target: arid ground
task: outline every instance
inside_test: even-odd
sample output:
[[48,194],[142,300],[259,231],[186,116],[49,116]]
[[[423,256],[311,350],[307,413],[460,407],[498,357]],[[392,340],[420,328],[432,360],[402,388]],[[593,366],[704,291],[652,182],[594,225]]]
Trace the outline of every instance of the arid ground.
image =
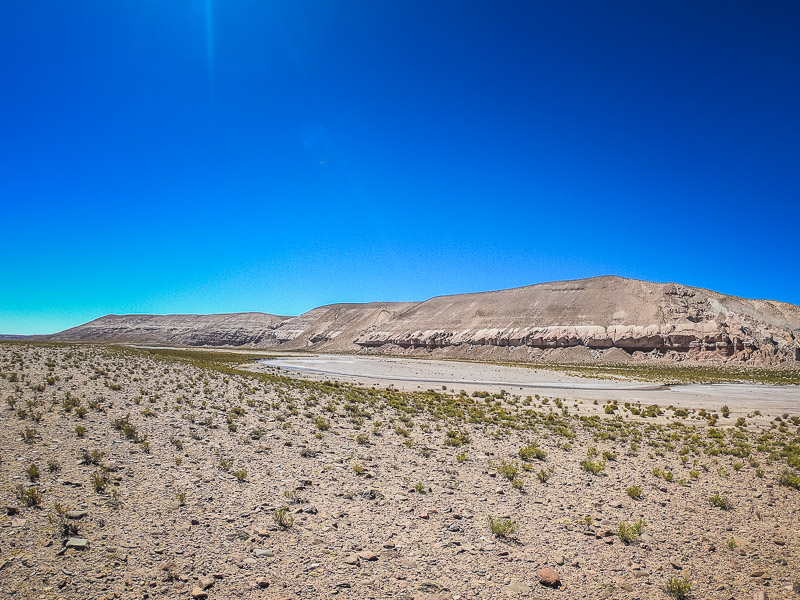
[[[225,352],[153,350],[91,345],[0,343],[0,494],[0,598],[462,598],[702,598],[707,599],[800,598],[800,411],[798,387],[717,387],[708,402],[693,404],[692,396],[640,382],[569,377],[567,371],[537,371],[539,390],[486,376],[486,386],[457,364],[442,384],[427,373],[418,381],[346,377],[329,373],[306,376],[262,365],[263,372],[244,370],[245,355]],[[782,403],[761,402],[773,393]],[[555,388],[554,383],[585,384]]]

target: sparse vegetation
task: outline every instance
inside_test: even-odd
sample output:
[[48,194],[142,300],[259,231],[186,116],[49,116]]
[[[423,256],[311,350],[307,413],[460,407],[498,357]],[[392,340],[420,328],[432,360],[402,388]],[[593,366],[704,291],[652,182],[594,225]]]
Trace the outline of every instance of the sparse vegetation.
[[626,489],[626,492],[629,497],[635,500],[641,499],[642,495],[642,486],[631,486]]
[[691,590],[692,588],[691,581],[681,577],[672,577],[667,583],[665,590],[668,596],[669,596],[675,600],[688,600],[691,596]]
[[504,539],[508,538],[514,534],[516,530],[516,525],[512,519],[508,518],[496,518],[491,515],[488,516],[489,527],[492,534],[496,537]]
[[294,524],[294,517],[290,513],[288,507],[283,506],[273,511],[272,515],[273,519],[278,526],[283,529],[287,529],[291,528]]
[[709,498],[711,505],[722,509],[727,511],[733,509],[732,503],[726,498],[717,493],[716,493]]

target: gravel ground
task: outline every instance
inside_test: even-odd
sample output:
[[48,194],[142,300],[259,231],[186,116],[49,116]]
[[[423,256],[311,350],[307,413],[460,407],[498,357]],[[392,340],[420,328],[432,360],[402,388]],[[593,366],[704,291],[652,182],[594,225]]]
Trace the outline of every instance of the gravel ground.
[[[406,598],[410,599],[579,598],[670,598],[666,586],[687,581],[695,598],[743,599],[764,591],[772,598],[800,598],[800,490],[779,483],[781,476],[798,474],[800,443],[796,410],[779,420],[747,413],[743,427],[734,427],[738,414],[718,415],[715,428],[706,424],[711,414],[666,410],[652,417],[634,416],[623,387],[614,390],[618,406],[567,397],[563,389],[532,397],[508,386],[508,394],[483,397],[445,393],[399,392],[213,369],[137,351],[106,347],[0,344],[0,453],[0,598]],[[619,524],[641,524],[624,543]],[[627,494],[631,486],[642,487],[639,500]],[[504,518],[515,530],[499,535]],[[37,464],[39,477],[30,478],[29,465]]]

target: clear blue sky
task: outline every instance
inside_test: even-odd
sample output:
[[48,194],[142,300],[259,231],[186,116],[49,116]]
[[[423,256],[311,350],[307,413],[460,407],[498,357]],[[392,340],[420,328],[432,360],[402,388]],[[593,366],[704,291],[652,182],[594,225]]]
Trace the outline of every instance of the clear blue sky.
[[436,1],[88,0],[65,2],[29,0],[0,3],[0,259],[0,333],[53,332],[111,312],[208,312],[261,311],[294,315],[318,305],[341,301],[404,300],[607,274],[701,286],[732,294],[800,302],[800,2],[719,1],[511,2]]

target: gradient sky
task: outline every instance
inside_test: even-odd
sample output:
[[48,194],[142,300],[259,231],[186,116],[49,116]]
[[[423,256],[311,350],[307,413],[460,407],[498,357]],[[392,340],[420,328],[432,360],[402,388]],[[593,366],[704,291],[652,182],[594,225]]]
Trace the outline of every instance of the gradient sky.
[[321,304],[342,301],[405,300],[607,274],[701,286],[736,295],[800,302],[800,2],[715,1],[515,2],[438,1],[88,0],[69,2],[26,0],[0,3],[0,177],[2,282],[0,286],[0,333],[47,333],[109,313],[261,311],[294,315]]

